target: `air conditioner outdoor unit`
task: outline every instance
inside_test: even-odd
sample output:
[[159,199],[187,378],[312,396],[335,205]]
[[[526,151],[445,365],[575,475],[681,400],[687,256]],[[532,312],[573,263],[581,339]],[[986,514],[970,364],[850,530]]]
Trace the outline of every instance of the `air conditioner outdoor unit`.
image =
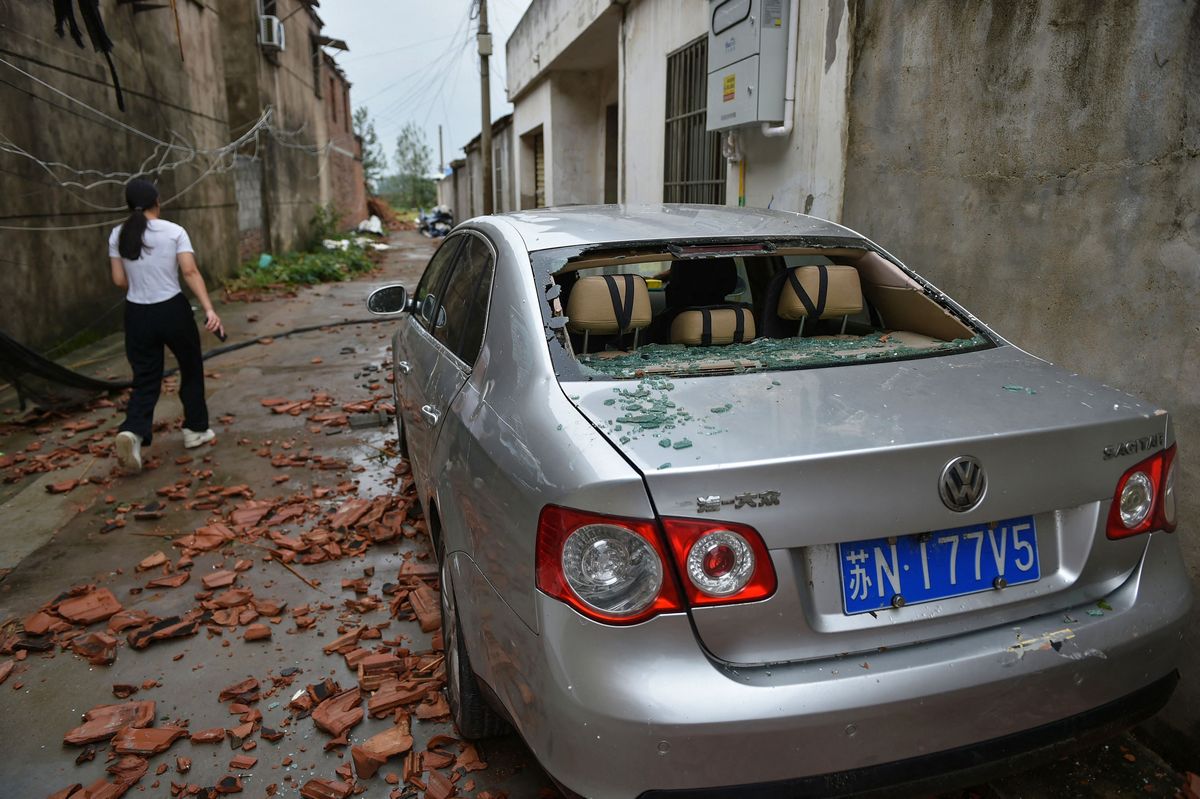
[[274,16],[263,14],[260,18],[259,35],[259,43],[265,50],[278,51],[285,51],[285,32],[281,20]]

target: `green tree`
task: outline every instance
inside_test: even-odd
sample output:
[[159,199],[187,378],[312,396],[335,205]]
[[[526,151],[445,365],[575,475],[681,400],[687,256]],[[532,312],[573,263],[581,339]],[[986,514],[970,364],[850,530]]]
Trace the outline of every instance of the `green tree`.
[[379,140],[372,120],[366,107],[360,107],[353,112],[353,124],[354,132],[362,140],[362,159],[365,179],[370,193],[377,193],[382,179],[388,166],[387,157]]
[[431,148],[426,141],[424,133],[414,122],[408,122],[398,135],[395,155],[397,166],[397,178],[394,182],[394,205],[410,208],[432,206],[436,201],[436,186],[429,176],[433,168]]

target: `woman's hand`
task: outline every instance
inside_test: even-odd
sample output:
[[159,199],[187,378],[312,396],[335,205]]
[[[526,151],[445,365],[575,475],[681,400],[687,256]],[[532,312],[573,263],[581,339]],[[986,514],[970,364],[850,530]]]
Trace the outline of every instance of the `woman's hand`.
[[217,335],[223,339],[224,337],[224,330],[220,319],[214,310],[208,309],[206,312],[205,329]]

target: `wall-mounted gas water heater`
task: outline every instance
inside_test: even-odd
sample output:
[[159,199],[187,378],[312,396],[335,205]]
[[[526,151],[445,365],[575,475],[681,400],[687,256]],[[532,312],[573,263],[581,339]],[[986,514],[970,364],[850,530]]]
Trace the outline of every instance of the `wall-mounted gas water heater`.
[[792,4],[786,0],[709,0],[707,111],[707,131],[723,130],[753,123],[784,121],[789,34],[795,23],[789,19]]

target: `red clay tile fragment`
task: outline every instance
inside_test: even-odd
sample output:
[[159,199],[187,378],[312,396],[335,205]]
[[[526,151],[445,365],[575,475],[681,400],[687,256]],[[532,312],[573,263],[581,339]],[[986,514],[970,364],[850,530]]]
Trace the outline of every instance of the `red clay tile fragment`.
[[231,759],[229,766],[230,770],[239,771],[247,770],[254,767],[258,761],[257,757],[246,755],[237,755]]
[[176,771],[181,774],[188,772],[190,770],[192,762],[190,758],[182,756],[176,756]]
[[170,575],[156,578],[148,582],[146,588],[178,588],[190,580],[190,572],[185,571],[181,571]]
[[107,619],[122,610],[122,606],[108,588],[98,588],[81,596],[68,599],[58,605],[57,612],[63,617],[78,624],[87,625]]
[[70,492],[80,484],[80,479],[72,479],[47,485],[46,488],[47,492],[53,494],[64,494]]
[[119,633],[131,628],[145,626],[159,621],[158,617],[151,616],[145,610],[123,610],[110,618],[107,626],[110,632]]
[[83,789],[81,784],[75,783],[48,796],[47,799],[70,799],[77,796],[77,799],[86,799],[81,792]]
[[227,775],[219,780],[213,789],[216,794],[221,795],[240,793],[242,792],[243,786],[240,778],[232,775]]
[[57,623],[61,621],[57,617],[42,611],[33,614],[24,620],[23,625],[24,630],[27,634],[38,636],[45,635]]
[[242,746],[244,740],[253,733],[254,727],[254,722],[246,722],[235,727],[229,730],[230,742],[231,748],[235,749]]
[[118,641],[114,636],[104,632],[95,632],[74,638],[69,647],[76,653],[85,658],[94,665],[109,665],[115,660]]
[[127,785],[131,785],[141,779],[148,771],[148,762],[145,758],[132,755],[126,755],[106,765],[106,772],[114,776],[118,784],[123,783]]
[[287,603],[275,600],[255,598],[253,601],[254,608],[260,615],[270,617],[277,617],[281,615]]
[[419,588],[409,594],[409,602],[417,616],[422,632],[432,632],[439,629],[441,625],[440,601],[438,595],[426,585],[422,584]]
[[369,738],[360,745],[352,748],[351,753],[358,777],[364,779],[372,777],[383,764],[391,757],[409,751],[413,744],[408,719],[404,718],[391,728]]
[[191,618],[175,617],[167,618],[150,625],[134,630],[128,634],[127,639],[131,646],[136,649],[142,649],[157,641],[193,635],[198,631],[199,619]]
[[361,707],[361,690],[355,687],[333,696],[323,701],[312,711],[312,719],[317,726],[335,737],[341,737],[351,728],[362,720],[364,713]]
[[231,608],[243,605],[250,601],[253,597],[253,592],[248,589],[229,589],[216,596],[209,600],[210,606],[225,608]]
[[85,723],[64,735],[64,743],[81,745],[109,739],[124,727],[140,728],[152,724],[154,717],[155,703],[152,699],[125,703],[102,705],[91,709],[84,714]]
[[168,727],[128,728],[123,729],[115,735],[112,742],[114,750],[119,754],[132,754],[151,755],[166,751],[176,740],[187,735],[188,731],[185,727]]
[[258,679],[251,677],[225,687],[219,694],[219,702],[227,702],[235,699],[242,703],[250,703],[259,700],[261,684]]
[[138,571],[143,571],[155,568],[163,565],[168,562],[167,556],[160,550],[159,550],[140,561],[135,568]]
[[330,780],[315,778],[305,783],[300,792],[300,796],[304,799],[348,799],[353,789],[349,784],[338,780]]
[[271,630],[266,624],[252,624],[245,629],[244,636],[245,641],[252,641],[267,640],[271,638]]
[[237,577],[237,572],[230,570],[220,570],[207,574],[202,578],[202,582],[205,588],[211,590],[227,587],[233,584]]
[[127,684],[114,684],[112,687],[112,692],[115,697],[122,699],[124,699],[138,692],[138,686]]
[[174,541],[172,545],[187,549],[201,551],[211,551],[234,539],[234,534],[223,524],[217,523],[197,529],[194,533],[179,538]]
[[3,684],[8,677],[9,677],[15,666],[15,661],[9,659],[0,664],[0,684]]
[[191,734],[190,739],[193,744],[207,743],[218,743],[224,740],[226,733],[225,728],[217,727],[198,731]]
[[426,799],[448,799],[455,796],[457,791],[455,785],[444,775],[440,772],[436,771],[431,771],[428,776],[428,785],[425,795]]

